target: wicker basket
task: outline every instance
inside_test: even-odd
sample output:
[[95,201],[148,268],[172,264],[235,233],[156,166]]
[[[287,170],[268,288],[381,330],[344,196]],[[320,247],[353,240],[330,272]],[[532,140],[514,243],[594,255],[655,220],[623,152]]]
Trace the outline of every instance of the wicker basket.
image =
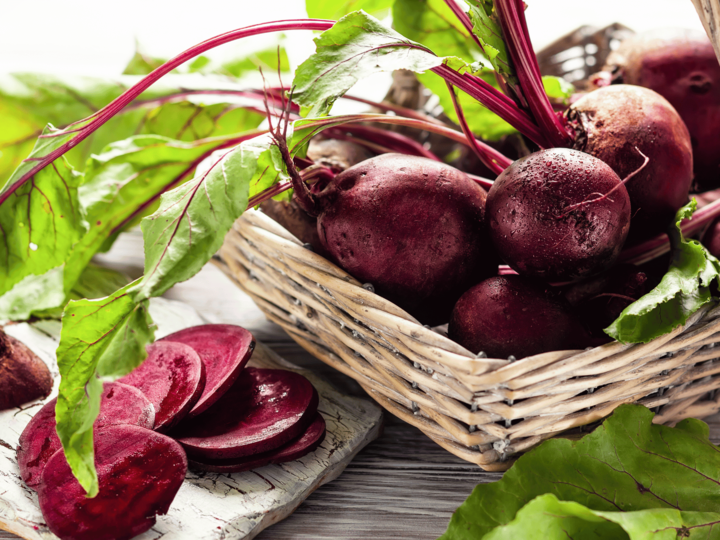
[[695,314],[684,327],[643,345],[624,345],[616,342],[586,351],[555,351],[518,360],[480,358],[436,331],[426,328],[403,310],[377,295],[335,265],[311,251],[277,223],[259,211],[249,211],[235,223],[215,261],[252,298],[270,320],[280,325],[307,351],[355,380],[387,410],[418,428],[448,451],[487,470],[505,470],[513,457],[555,434],[601,420],[622,403],[637,402],[660,411],[654,421],[668,424],[689,416],[704,417],[719,411],[720,405],[714,391],[720,384],[720,350],[713,347],[720,339],[720,307],[707,308]]

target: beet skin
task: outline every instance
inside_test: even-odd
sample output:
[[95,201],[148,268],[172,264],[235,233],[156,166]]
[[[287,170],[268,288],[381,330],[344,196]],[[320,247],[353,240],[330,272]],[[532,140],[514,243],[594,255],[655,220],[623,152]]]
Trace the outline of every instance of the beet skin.
[[650,88],[665,98],[677,111],[689,130],[692,143],[696,189],[702,191],[720,187],[720,95],[720,66],[711,42],[704,31],[666,29],[639,34],[622,42],[621,46],[609,56],[605,70],[610,72],[613,83],[622,83]]
[[611,168],[598,159],[578,151],[567,149],[551,149],[537,152],[514,162],[497,178],[488,195],[486,214],[491,239],[500,256],[521,275],[531,276],[550,281],[570,281],[598,273],[612,265],[619,255],[628,233],[631,210],[627,191]]
[[396,154],[385,154],[360,163],[338,175],[317,197],[321,211],[318,220],[318,231],[325,248],[339,265],[360,281],[371,283],[378,294],[395,303],[426,324],[439,324],[447,321],[453,305],[466,289],[496,272],[497,262],[484,228],[485,191],[460,171],[442,163],[423,158]]
[[507,358],[511,355],[517,359],[551,351],[584,348],[588,341],[587,333],[569,312],[569,306],[560,298],[533,281],[518,275],[509,275],[487,279],[466,292],[455,305],[449,325],[449,337],[474,353],[485,352],[490,358]]
[[649,158],[648,164],[626,184],[632,206],[633,217],[627,244],[634,244],[663,232],[671,222],[677,210],[688,202],[688,194],[693,178],[693,160],[690,136],[686,127],[679,115],[666,99],[649,89],[630,85],[612,85],[588,93],[569,108],[566,114],[570,124],[576,131],[575,148],[599,158],[611,167],[622,180],[643,166],[644,159],[640,152]]
[[53,386],[53,378],[46,364],[39,358],[26,346],[18,340],[0,330],[0,410],[9,409],[39,398],[43,398],[49,395]]

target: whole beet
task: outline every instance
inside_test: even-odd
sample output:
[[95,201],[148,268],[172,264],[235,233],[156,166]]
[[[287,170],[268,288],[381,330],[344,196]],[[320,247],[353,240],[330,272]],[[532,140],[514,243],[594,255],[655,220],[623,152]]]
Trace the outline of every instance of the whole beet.
[[639,34],[624,41],[608,58],[604,69],[611,74],[611,81],[616,84],[621,83],[649,88],[660,94],[675,108],[686,125],[691,137],[694,164],[695,186],[700,191],[720,187],[720,90],[720,66],[712,44],[705,33],[701,31],[674,29],[665,29]]
[[679,115],[666,99],[650,89],[629,85],[613,85],[590,92],[571,106],[566,113],[569,123],[576,130],[575,148],[599,158],[607,164],[623,179],[639,169],[645,161],[640,152],[649,158],[647,165],[626,184],[633,210],[633,217],[628,244],[634,244],[663,232],[679,208],[686,204],[693,177],[692,149],[688,130]]
[[394,154],[385,154],[365,161],[339,174],[316,198],[319,209],[318,230],[321,241],[337,263],[361,282],[370,282],[379,294],[400,306],[426,324],[439,324],[447,321],[454,304],[464,291],[496,271],[497,261],[484,230],[485,191],[460,171],[445,164],[424,158]]
[[50,394],[53,386],[53,378],[46,364],[31,351],[28,347],[18,340],[0,330],[0,410],[9,409],[39,398],[43,398]]
[[550,281],[571,281],[598,273],[612,265],[619,255],[626,238],[630,224],[630,202],[627,191],[611,168],[598,159],[578,151],[567,149],[551,149],[537,152],[514,162],[498,177],[489,192],[486,208],[486,217],[492,242],[503,259],[520,274]]
[[449,337],[474,353],[484,352],[492,358],[506,358],[511,355],[518,359],[549,351],[582,348],[587,344],[588,336],[582,327],[570,314],[569,307],[565,301],[530,279],[515,274],[487,279],[466,292],[454,307],[448,329]]

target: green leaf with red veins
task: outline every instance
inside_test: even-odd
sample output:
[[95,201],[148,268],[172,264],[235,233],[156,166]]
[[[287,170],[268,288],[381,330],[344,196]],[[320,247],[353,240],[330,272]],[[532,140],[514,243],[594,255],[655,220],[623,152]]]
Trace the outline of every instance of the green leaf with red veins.
[[494,8],[492,0],[470,0],[468,4],[469,10],[468,14],[473,24],[473,32],[480,41],[484,54],[498,73],[512,86],[517,86],[517,78],[503,39],[502,29],[492,13]]
[[0,208],[0,294],[6,293],[28,276],[40,276],[46,272],[63,264],[67,255],[86,230],[86,224],[81,206],[78,199],[78,190],[82,177],[62,158],[42,170],[12,194]]
[[439,66],[444,61],[424,46],[408,39],[397,32],[384,26],[377,19],[360,10],[343,17],[330,29],[315,38],[316,52],[298,67],[293,83],[295,102],[306,107],[312,107],[311,116],[323,116],[329,112],[334,102],[345,93],[358,81],[377,73],[403,69],[420,72]]
[[337,20],[354,11],[362,10],[378,18],[384,18],[390,11],[393,4],[393,0],[305,0],[306,10],[309,18]]
[[92,425],[98,414],[102,385],[98,377],[108,375],[119,376],[129,372],[145,358],[145,345],[154,340],[154,327],[148,313],[147,302],[135,303],[132,293],[134,282],[107,297],[97,300],[70,301],[63,314],[60,345],[56,351],[61,380],[56,408],[57,431],[63,446],[66,457],[76,477],[89,496],[94,496],[98,490],[97,476],[94,465]]
[[442,540],[474,540],[483,538],[495,528],[510,523],[524,506],[538,496],[549,493],[558,499],[578,503],[594,511],[621,513],[657,509],[685,512],[716,512],[720,505],[720,449],[709,441],[709,427],[696,419],[683,420],[674,428],[652,423],[654,413],[639,405],[622,405],[593,432],[576,441],[561,439],[549,440],[519,458],[497,483],[479,484],[465,502],[455,511]]
[[260,176],[271,175],[275,172],[260,166],[261,157],[265,152],[268,156],[272,140],[268,134],[244,142],[234,148],[217,151],[200,165],[193,180],[164,194],[161,199],[160,208],[153,214],[142,221],[145,250],[145,275],[138,289],[137,300],[160,295],[176,283],[187,280],[200,270],[220,247],[226,234],[234,222],[246,209],[252,185],[256,190],[261,183]]

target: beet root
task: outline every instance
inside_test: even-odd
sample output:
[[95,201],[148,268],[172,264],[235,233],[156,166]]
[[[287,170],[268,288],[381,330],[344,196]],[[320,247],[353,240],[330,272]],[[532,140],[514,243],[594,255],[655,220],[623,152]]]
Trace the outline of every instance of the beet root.
[[189,464],[190,468],[195,470],[224,473],[242,472],[275,463],[283,463],[296,460],[315,450],[324,440],[326,429],[325,421],[320,413],[316,413],[315,419],[301,436],[274,450],[260,454],[252,455],[245,458],[222,460],[209,460],[197,461],[190,459]]
[[570,313],[569,306],[560,298],[533,281],[518,275],[508,275],[488,279],[472,288],[463,295],[454,308],[448,329],[449,337],[476,354],[482,351],[492,358],[506,358],[512,355],[518,359],[550,351],[584,348],[588,341],[587,333]]
[[[22,479],[34,490],[41,484],[42,472],[48,461],[62,446],[56,431],[55,410],[57,399],[53,399],[44,405],[35,415],[22,432],[17,449],[17,459]],[[153,429],[155,416],[154,408],[151,402],[137,389],[119,382],[104,383],[104,390],[101,399],[100,411],[93,427],[97,430],[111,425],[132,424],[148,429]]]
[[395,303],[426,324],[439,324],[447,321],[453,305],[466,289],[496,271],[497,261],[484,229],[484,212],[486,192],[463,173],[447,165],[424,158],[394,154],[385,154],[365,161],[339,174],[317,197],[321,210],[318,220],[318,231],[322,242],[335,261],[358,280],[371,283],[378,294]]
[[628,233],[631,212],[629,194],[614,171],[599,159],[575,150],[565,149],[551,149],[537,152],[514,162],[497,178],[488,195],[486,214],[491,240],[502,258],[520,274],[552,281],[569,281],[596,274],[612,265],[619,255]]
[[613,85],[590,92],[571,106],[566,113],[569,123],[576,130],[575,148],[592,155],[606,163],[623,179],[639,169],[644,163],[643,155],[649,158],[647,165],[626,183],[633,211],[633,217],[627,244],[633,244],[664,232],[679,208],[686,204],[693,177],[692,147],[688,130],[679,115],[666,99],[649,89],[628,85]]
[[0,410],[12,408],[36,399],[48,396],[52,390],[53,384],[53,378],[46,364],[21,342],[0,330]]
[[373,155],[369,150],[359,145],[352,142],[335,139],[322,139],[315,137],[309,142],[307,153],[307,157],[317,164],[323,165],[331,169],[336,172],[341,172],[355,165],[372,157]]
[[700,191],[720,187],[720,86],[720,66],[711,42],[705,32],[679,29],[670,30],[665,29],[636,35],[622,42],[619,48],[608,56],[605,70],[611,73],[612,82],[641,86],[651,89],[665,98],[677,111],[687,127],[691,138],[694,164],[695,188]]
[[95,462],[98,475],[99,493],[95,498],[87,498],[83,489],[74,477],[62,451],[56,452],[48,462],[43,474],[43,481],[39,490],[39,505],[50,530],[64,540],[111,540],[133,537],[151,528],[156,520],[155,515],[166,513],[183,481],[187,470],[187,460],[181,446],[167,436],[135,426],[108,426],[94,434]]
[[328,254],[319,237],[316,218],[311,216],[304,211],[294,200],[288,201],[280,201],[270,200],[263,202],[260,206],[263,212],[281,225],[288,231],[305,244],[312,246],[314,252],[327,259]]
[[240,326],[220,324],[209,324],[184,329],[165,337],[160,341],[180,343],[189,346],[196,351],[205,367],[206,380],[202,394],[188,414],[189,417],[194,417],[208,409],[234,384],[245,365],[251,357],[255,344],[252,334]]
[[118,381],[136,388],[148,398],[155,408],[155,431],[165,432],[185,417],[201,396],[205,386],[205,369],[202,361],[194,349],[182,343],[164,342],[156,342],[147,347],[148,356],[142,364],[132,372]]
[[224,459],[237,458],[272,450],[301,435],[314,419],[318,403],[318,395],[311,383],[302,375],[282,370],[247,368],[240,375],[233,386],[211,407],[202,414],[181,423],[171,435],[185,448],[188,455],[196,459]]

